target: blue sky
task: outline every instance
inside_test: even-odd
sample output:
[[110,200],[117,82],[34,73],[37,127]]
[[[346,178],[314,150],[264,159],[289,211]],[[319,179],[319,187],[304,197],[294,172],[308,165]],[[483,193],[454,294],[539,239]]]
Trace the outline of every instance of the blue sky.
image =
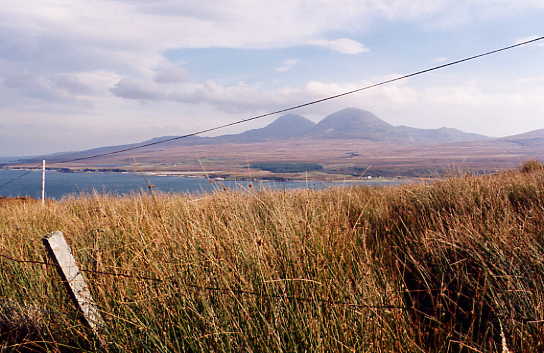
[[[485,22],[468,23],[456,29],[419,26],[412,23],[385,21],[362,33],[351,34],[351,38],[372,48],[371,52],[354,55],[347,55],[324,48],[307,45],[302,45],[283,48],[180,48],[168,50],[164,52],[166,58],[187,68],[195,79],[205,80],[213,77],[226,83],[242,79],[249,82],[257,82],[299,84],[311,80],[350,80],[354,77],[363,78],[393,72],[408,72],[421,68],[436,64],[436,59],[442,58],[451,60],[508,44],[508,39],[529,37],[527,33],[539,33],[542,29],[542,12],[524,16],[495,19]],[[496,74],[496,70],[509,66],[515,59],[533,63],[541,62],[543,53],[532,51],[532,55],[538,53],[538,57],[528,58],[527,51],[507,53],[505,60],[487,58],[481,65],[473,63],[448,70],[458,72],[477,72],[491,74]],[[289,74],[274,72],[279,62],[294,58],[298,60],[296,70],[290,70]],[[346,38],[350,33],[336,32],[323,35],[329,38]],[[525,69],[527,74],[533,74],[535,67],[510,67],[521,74],[521,69]]]
[[[37,154],[132,142],[158,136],[182,134],[344,91],[544,34],[544,2],[537,0],[508,1],[504,0],[335,0],[274,2],[239,0],[216,2],[160,0],[149,1],[135,0],[36,0],[7,5],[0,9],[0,155]],[[300,114],[316,121],[341,108],[352,106],[370,110],[390,123],[425,128],[452,127],[493,136],[502,136],[544,128],[544,44],[535,44],[380,88],[300,110]],[[273,119],[264,120],[220,132],[231,133],[264,125]]]

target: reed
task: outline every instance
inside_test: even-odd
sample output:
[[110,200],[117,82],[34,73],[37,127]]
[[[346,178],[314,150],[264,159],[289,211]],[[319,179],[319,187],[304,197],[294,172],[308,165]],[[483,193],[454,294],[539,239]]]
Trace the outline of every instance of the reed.
[[100,348],[91,331],[82,325],[53,267],[16,262],[0,257],[0,351],[95,351],[101,348],[113,352],[438,352],[543,351],[544,343],[544,169],[532,166],[516,171],[481,177],[464,176],[428,184],[376,188],[350,187],[313,191],[219,191],[193,202],[191,195],[137,194],[121,197],[99,194],[73,196],[45,205],[29,202],[0,203],[0,254],[14,258],[47,261],[40,238],[56,229],[64,232],[83,269],[156,278],[163,282],[86,272],[86,277],[107,324],[102,335],[109,345]]

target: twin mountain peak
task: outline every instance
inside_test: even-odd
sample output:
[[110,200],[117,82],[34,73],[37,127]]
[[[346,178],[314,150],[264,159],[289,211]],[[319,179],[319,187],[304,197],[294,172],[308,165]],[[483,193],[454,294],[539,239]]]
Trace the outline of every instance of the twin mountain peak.
[[408,143],[443,143],[486,140],[487,136],[463,132],[459,130],[447,128],[433,129],[421,129],[404,126],[394,126],[384,121],[369,111],[353,108],[347,108],[327,116],[317,124],[299,115],[291,114],[281,116],[268,125],[262,128],[250,130],[237,134],[214,137],[192,139],[186,143],[242,143],[289,139],[295,138],[330,139],[362,139],[377,142]]
[[[249,130],[241,133],[211,137],[194,136],[182,139],[165,142],[148,148],[161,150],[165,148],[182,145],[237,144],[294,140],[307,140],[340,139],[353,141],[357,140],[400,145],[436,145],[452,143],[465,143],[469,146],[475,142],[479,144],[484,143],[504,149],[504,143],[509,146],[520,146],[524,148],[544,148],[544,129],[532,131],[527,133],[499,138],[493,138],[449,128],[429,129],[422,129],[405,126],[394,126],[382,120],[372,113],[361,109],[347,108],[329,115],[317,124],[299,115],[291,114],[281,116],[263,128]],[[164,136],[134,144],[100,147],[84,151],[59,153],[46,156],[48,160],[77,158],[141,146],[170,139],[177,136]],[[42,160],[44,156],[39,156],[33,159],[24,160],[27,162]]]

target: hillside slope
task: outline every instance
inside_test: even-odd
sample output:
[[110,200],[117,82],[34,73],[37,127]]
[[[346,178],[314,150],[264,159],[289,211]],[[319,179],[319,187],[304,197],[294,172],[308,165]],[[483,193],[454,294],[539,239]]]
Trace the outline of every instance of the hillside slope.
[[[223,135],[214,137],[193,136],[144,148],[147,154],[155,152],[157,156],[179,146],[191,146],[221,144],[245,144],[291,140],[296,139],[310,139],[317,140],[326,139],[349,140],[366,140],[379,143],[422,144],[439,144],[470,141],[482,141],[489,138],[476,134],[466,133],[459,130],[446,128],[436,129],[421,129],[404,126],[394,126],[382,120],[372,113],[364,110],[353,108],[347,108],[327,116],[317,124],[299,115],[290,114],[279,117],[265,127],[251,130],[236,134]],[[114,146],[101,147],[80,151],[66,152],[36,157],[31,159],[23,159],[19,162],[32,163],[45,159],[51,162],[85,157],[143,145],[169,139],[177,136],[163,136],[137,143]],[[100,164],[99,160],[95,161]]]
[[455,129],[450,128],[430,129],[422,129],[404,126],[394,126],[382,120],[372,113],[364,110],[353,108],[347,108],[328,116],[316,125],[308,135],[315,138],[356,139],[365,139],[378,142],[390,142],[412,144],[440,144],[456,142],[473,141],[480,141],[488,139],[487,137],[479,134],[468,133]]
[[517,144],[522,146],[533,147],[544,147],[544,129],[536,130],[521,134],[505,137],[500,140],[504,141]]

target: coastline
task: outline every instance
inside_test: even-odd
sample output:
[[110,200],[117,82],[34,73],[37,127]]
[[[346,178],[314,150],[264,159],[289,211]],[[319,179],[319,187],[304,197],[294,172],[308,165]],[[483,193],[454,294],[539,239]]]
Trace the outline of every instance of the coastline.
[[[318,173],[313,172],[307,173],[275,173],[256,171],[255,173],[249,172],[223,171],[219,170],[207,171],[184,171],[162,170],[134,170],[119,168],[65,168],[47,167],[46,170],[69,174],[74,173],[102,173],[131,174],[147,176],[164,177],[175,177],[207,179],[211,182],[230,181],[285,182],[317,182],[365,184],[386,184],[390,183],[394,184],[419,182],[427,180],[430,178],[404,176],[390,177],[373,177],[365,176],[357,177],[352,175],[329,173],[322,171]],[[19,166],[13,167],[5,166],[0,169],[28,171],[31,170],[42,170],[38,167],[29,167]]]

